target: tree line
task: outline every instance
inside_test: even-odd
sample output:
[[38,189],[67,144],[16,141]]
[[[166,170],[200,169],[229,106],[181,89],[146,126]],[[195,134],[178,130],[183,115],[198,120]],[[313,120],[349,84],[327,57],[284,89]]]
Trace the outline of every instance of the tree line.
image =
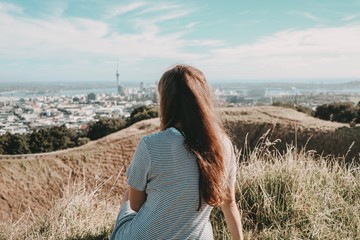
[[314,113],[314,117],[320,118],[320,119],[338,122],[345,123],[355,124],[360,123],[360,101],[355,105],[354,103],[350,102],[337,102],[328,104],[324,104],[317,107]]
[[355,125],[360,123],[360,100],[356,105],[352,102],[335,102],[321,105],[317,107],[313,110],[307,107],[299,105],[294,105],[293,103],[281,102],[276,102],[271,105],[276,106],[295,109],[300,112],[302,112],[319,119],[331,121],[344,123],[348,123],[351,125]]
[[96,121],[90,122],[85,130],[68,129],[65,125],[49,127],[50,128],[42,128],[35,130],[31,133],[25,134],[10,134],[9,132],[0,136],[0,154],[19,154],[42,153],[55,151],[79,146],[83,145],[92,140],[98,139],[132,125],[134,123],[146,119],[158,117],[158,111],[157,107],[151,106],[141,106],[133,110],[129,118],[100,118]]

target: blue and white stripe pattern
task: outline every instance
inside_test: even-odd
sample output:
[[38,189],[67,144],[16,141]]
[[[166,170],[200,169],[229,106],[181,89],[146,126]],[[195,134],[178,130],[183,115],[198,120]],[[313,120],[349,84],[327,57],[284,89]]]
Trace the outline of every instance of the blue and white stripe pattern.
[[[185,148],[183,135],[176,128],[170,128],[163,131],[143,137],[140,141],[138,145],[131,163],[127,172],[129,186],[140,191],[146,190],[147,198],[138,213],[131,210],[128,201],[123,205],[118,216],[111,239],[127,239],[125,240],[137,239],[141,240],[148,239],[213,239],[212,229],[209,218],[212,207],[204,203],[202,211],[197,211],[199,198],[199,175],[198,168],[195,156]],[[231,172],[231,181],[235,181],[235,162],[233,161]]]

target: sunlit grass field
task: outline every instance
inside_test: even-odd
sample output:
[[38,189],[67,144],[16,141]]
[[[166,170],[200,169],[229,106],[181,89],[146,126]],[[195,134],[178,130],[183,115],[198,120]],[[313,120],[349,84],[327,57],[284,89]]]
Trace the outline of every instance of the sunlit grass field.
[[[330,156],[325,157],[317,155],[312,151],[298,151],[290,145],[285,153],[280,153],[274,147],[275,143],[271,143],[264,137],[260,141],[256,148],[243,156],[238,173],[237,185],[238,189],[237,196],[238,205],[242,212],[245,238],[250,239],[360,239],[360,167],[353,164],[346,164],[343,159]],[[216,239],[231,239],[227,230],[224,226],[223,218],[220,211],[214,210],[212,221]]]
[[[358,166],[347,163],[340,158],[317,155],[312,151],[299,151],[290,145],[285,152],[279,152],[276,148],[276,142],[269,142],[264,135],[253,150],[245,149],[239,155],[239,163],[237,183],[237,202],[242,215],[245,239],[360,239],[360,170]],[[100,181],[91,188],[85,187],[86,175],[83,180],[78,182],[69,182],[62,198],[56,201],[51,209],[41,217],[35,217],[29,212],[16,222],[9,221],[0,223],[0,239],[107,239],[111,233],[112,229],[119,207],[111,198],[111,193],[105,191],[101,186],[105,183]],[[219,209],[214,209],[211,217],[215,239],[231,239],[222,215]]]

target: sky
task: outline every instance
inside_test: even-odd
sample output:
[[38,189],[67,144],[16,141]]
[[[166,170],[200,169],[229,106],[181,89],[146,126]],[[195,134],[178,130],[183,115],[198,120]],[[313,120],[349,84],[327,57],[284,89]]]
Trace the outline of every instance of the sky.
[[129,82],[156,82],[166,70],[175,64],[187,64],[195,66],[204,72],[208,80],[216,82],[267,81],[274,80],[299,81],[340,79],[338,81],[360,80],[360,0],[304,0],[300,1],[282,0],[232,0],[222,1],[202,0],[192,1],[188,0],[176,1],[155,0],[147,1],[61,0],[14,0],[0,1],[0,82],[33,81],[42,82],[63,81],[115,81],[115,74],[118,67],[120,74],[120,81]]

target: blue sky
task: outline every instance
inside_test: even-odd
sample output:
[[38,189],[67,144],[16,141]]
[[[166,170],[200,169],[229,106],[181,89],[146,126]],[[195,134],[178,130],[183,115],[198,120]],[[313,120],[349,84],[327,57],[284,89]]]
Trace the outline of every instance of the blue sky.
[[0,1],[0,82],[23,81],[114,81],[117,64],[119,67],[120,79],[124,81],[144,81],[155,82],[167,68],[173,64],[182,63],[193,65],[204,71],[210,81],[288,80],[341,79],[360,79],[360,0],[314,0],[297,1],[283,0],[262,1],[258,0],[211,1],[199,0],[167,1],[155,0],[151,1],[55,0],[20,0]]

